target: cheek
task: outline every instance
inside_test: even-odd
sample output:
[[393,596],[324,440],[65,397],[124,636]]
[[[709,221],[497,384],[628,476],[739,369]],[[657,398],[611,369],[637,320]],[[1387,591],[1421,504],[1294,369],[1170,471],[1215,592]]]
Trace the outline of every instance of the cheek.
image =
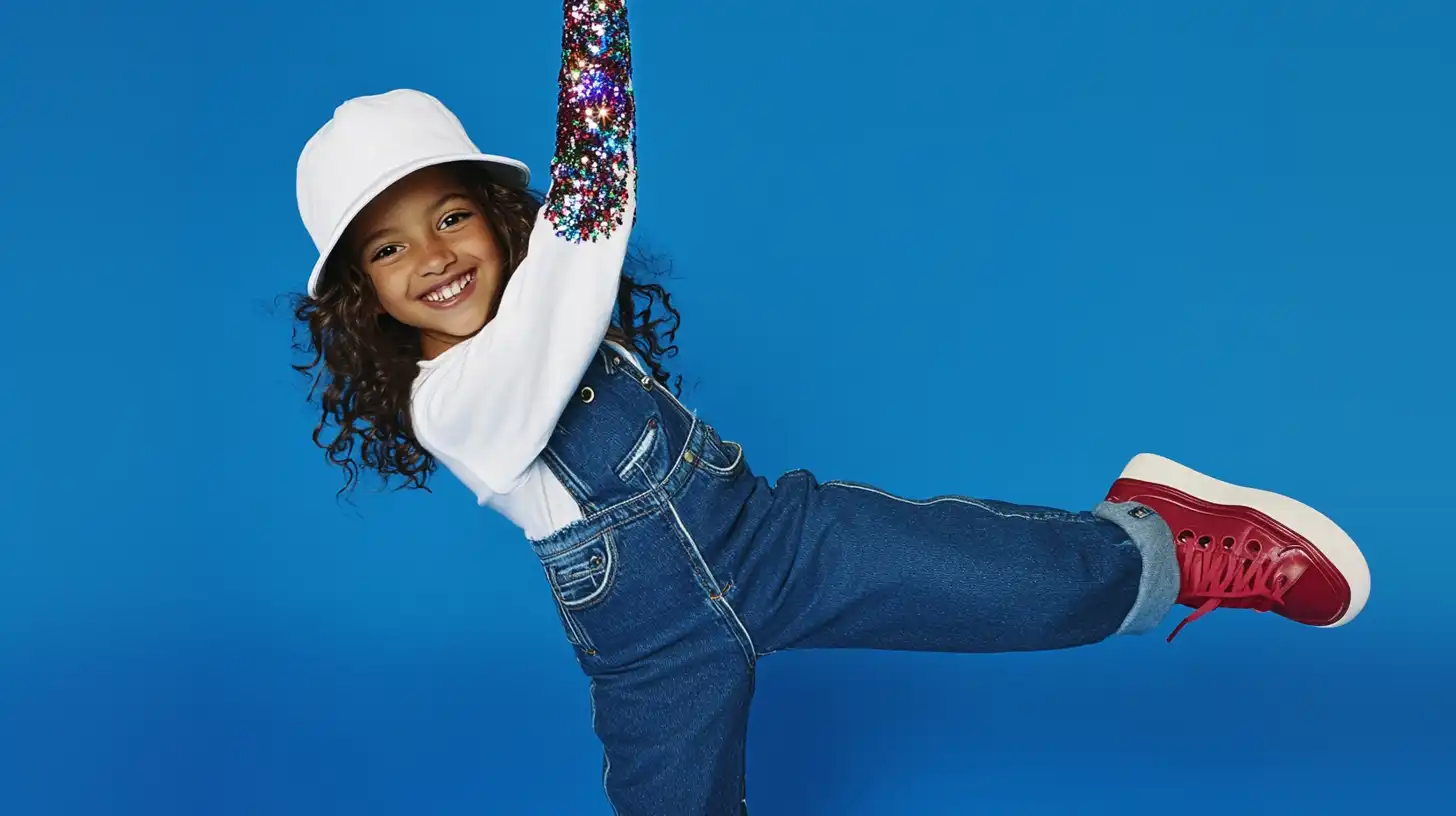
[[502,255],[493,233],[488,227],[482,225],[472,231],[468,238],[468,252],[483,262],[494,265],[500,265]]
[[408,308],[412,301],[407,295],[407,286],[408,280],[406,274],[394,274],[394,269],[381,272],[372,272],[369,277],[378,303],[379,311],[399,317],[402,311]]

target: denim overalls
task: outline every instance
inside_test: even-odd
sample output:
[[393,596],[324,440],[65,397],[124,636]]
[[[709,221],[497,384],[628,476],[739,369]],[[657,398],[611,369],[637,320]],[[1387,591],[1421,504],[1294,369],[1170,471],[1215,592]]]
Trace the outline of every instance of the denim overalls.
[[1054,649],[1092,643],[1122,632],[1143,632],[1156,625],[1174,603],[1179,579],[1167,526],[1138,506],[1102,504],[1086,514],[954,497],[912,502],[860,483],[819,482],[807,471],[788,472],[772,485],[750,471],[740,445],[725,441],[611,343],[602,345],[542,456],[578,502],[586,518],[531,544],[542,562],[568,638],[590,683],[594,729],[604,747],[604,788],[618,816],[738,816],[745,811],[745,742],[757,659],[773,652],[801,647],[986,652]]

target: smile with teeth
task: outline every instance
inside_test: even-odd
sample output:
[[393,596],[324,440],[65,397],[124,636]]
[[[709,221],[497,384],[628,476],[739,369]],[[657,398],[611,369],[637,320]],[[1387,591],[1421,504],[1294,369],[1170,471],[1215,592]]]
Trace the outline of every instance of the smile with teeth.
[[475,280],[476,272],[472,270],[459,278],[429,292],[422,296],[423,300],[436,304],[443,304],[452,302]]

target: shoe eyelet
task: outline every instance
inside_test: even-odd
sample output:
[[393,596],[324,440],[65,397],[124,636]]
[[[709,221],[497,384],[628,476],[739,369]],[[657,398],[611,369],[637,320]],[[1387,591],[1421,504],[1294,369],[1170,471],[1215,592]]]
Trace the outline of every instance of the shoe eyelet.
[[1252,540],[1247,544],[1249,552],[1256,554],[1262,551],[1262,546],[1260,542],[1256,540]]
[[1200,549],[1208,549],[1213,540],[1212,537],[1204,535],[1198,538],[1197,545]]
[[1187,544],[1195,539],[1195,534],[1193,531],[1185,529],[1178,534],[1177,538],[1179,543]]
[[1222,546],[1225,551],[1232,551],[1236,545],[1236,540],[1232,537],[1225,537],[1222,542]]

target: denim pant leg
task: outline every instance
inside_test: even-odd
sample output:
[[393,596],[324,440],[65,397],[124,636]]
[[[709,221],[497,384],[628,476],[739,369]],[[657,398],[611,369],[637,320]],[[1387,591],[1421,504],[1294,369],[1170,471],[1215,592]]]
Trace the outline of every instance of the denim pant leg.
[[683,643],[657,659],[638,662],[620,671],[602,673],[591,680],[593,727],[604,748],[603,785],[615,816],[656,816],[669,813],[738,816],[744,811],[747,727],[754,679],[736,645],[727,643],[726,636],[714,640],[722,649],[704,649],[702,643]]
[[747,726],[755,679],[751,651],[735,631],[731,611],[704,582],[705,569],[693,546],[696,540],[681,524],[672,505],[654,506],[650,513],[624,512],[630,520],[573,535],[571,530],[537,546],[566,634],[589,681],[593,728],[603,747],[603,788],[614,816],[661,816],[665,814],[741,816],[744,808]]
[[1179,583],[1174,544],[1167,526],[1146,506],[1101,504],[1092,512],[1075,512],[951,496],[912,501],[866,485],[817,481],[803,471],[784,475],[761,508],[754,541],[745,547],[746,613],[753,622],[760,653],[796,648],[857,648],[959,652],[1001,652],[1056,649],[1094,643],[1115,634],[1143,632],[1157,625],[1175,601]]

